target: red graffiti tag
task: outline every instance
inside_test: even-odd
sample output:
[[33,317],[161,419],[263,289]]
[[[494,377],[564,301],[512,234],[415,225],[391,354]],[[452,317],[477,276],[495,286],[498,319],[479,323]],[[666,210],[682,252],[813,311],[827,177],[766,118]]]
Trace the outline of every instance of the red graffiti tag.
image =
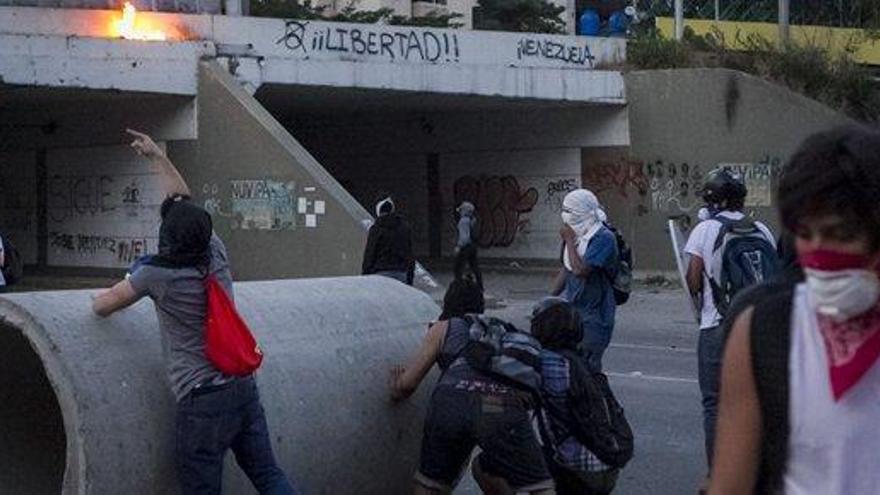
[[627,199],[629,189],[635,189],[641,197],[648,194],[649,182],[643,171],[643,165],[639,162],[625,159],[620,161],[598,162],[584,168],[584,186],[597,194],[606,191],[615,191],[623,197]]
[[509,247],[513,242],[517,235],[528,222],[522,215],[531,211],[538,202],[538,192],[534,187],[523,191],[516,178],[512,176],[482,176],[478,178],[470,176],[463,176],[456,181],[453,187],[456,206],[465,200],[474,204],[477,212],[479,233],[478,242],[481,247]]

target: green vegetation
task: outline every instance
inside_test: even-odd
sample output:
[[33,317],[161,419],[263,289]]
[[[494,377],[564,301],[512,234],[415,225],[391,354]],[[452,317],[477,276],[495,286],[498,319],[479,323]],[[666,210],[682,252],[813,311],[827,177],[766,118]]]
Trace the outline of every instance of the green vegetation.
[[565,34],[566,30],[565,22],[560,15],[565,11],[565,7],[559,6],[544,0],[480,0],[474,11],[474,28],[482,30],[545,33]]
[[251,4],[251,15],[259,17],[266,17],[307,20],[320,20],[371,24],[380,22],[391,25],[399,25],[429,27],[452,28],[462,27],[462,23],[458,19],[462,16],[458,13],[448,14],[432,13],[422,17],[407,17],[394,14],[393,9],[387,8],[372,10],[357,9],[357,0],[352,0],[349,4],[334,15],[327,15],[325,7],[314,6],[311,0],[254,0]]
[[[880,0],[813,0],[811,1],[792,1],[790,7],[791,24],[862,28],[880,28]],[[719,5],[719,16],[720,20],[758,22],[776,22],[778,18],[778,0],[723,0]],[[715,0],[684,0],[684,17],[691,19],[715,19]],[[673,3],[665,0],[648,0],[640,3],[639,9],[653,16],[673,17]]]
[[630,41],[627,52],[627,65],[633,69],[657,69],[695,67],[726,68],[742,71],[783,85],[842,111],[859,120],[875,122],[880,118],[880,95],[872,73],[853,59],[854,44],[842,53],[833,54],[823,47],[790,43],[780,46],[763,37],[755,34],[727,41],[719,30],[700,37],[687,28],[682,42],[665,38],[654,29],[641,33]]

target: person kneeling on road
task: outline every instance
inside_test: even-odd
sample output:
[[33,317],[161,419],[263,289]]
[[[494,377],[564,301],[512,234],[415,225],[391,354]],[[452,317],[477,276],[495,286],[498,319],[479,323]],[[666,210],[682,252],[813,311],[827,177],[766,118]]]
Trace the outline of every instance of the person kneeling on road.
[[[568,301],[557,297],[545,297],[534,306],[531,319],[531,334],[542,344],[541,361],[542,386],[540,408],[537,421],[548,465],[555,480],[557,493],[561,495],[604,495],[612,492],[622,468],[633,455],[633,436],[622,409],[614,398],[604,374],[589,372],[578,349],[583,338],[583,329],[579,313]],[[591,445],[595,452],[590,450],[586,445]]]
[[529,410],[533,402],[530,394],[476,369],[462,356],[471,341],[469,333],[471,326],[465,316],[483,313],[484,301],[479,286],[467,278],[450,283],[444,302],[444,310],[440,320],[430,327],[420,348],[405,367],[397,366],[391,370],[390,385],[392,399],[399,401],[411,395],[435,363],[440,366],[442,373],[432,394],[424,428],[419,469],[415,476],[414,494],[434,494],[451,492],[464,470],[475,446],[479,446],[483,452],[473,461],[473,475],[485,493],[503,493],[526,492],[536,494],[554,494],[553,482],[531,424]]

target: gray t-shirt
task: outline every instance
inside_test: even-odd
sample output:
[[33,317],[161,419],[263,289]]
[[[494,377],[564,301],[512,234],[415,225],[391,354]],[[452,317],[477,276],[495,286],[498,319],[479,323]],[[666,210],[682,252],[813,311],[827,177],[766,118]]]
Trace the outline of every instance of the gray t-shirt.
[[[223,383],[231,379],[216,369],[205,356],[204,345],[204,325],[206,314],[206,297],[202,273],[194,268],[173,269],[148,265],[142,265],[128,279],[139,297],[148,296],[153,300],[159,323],[164,358],[172,389],[178,401],[199,385]],[[234,295],[226,250],[220,238],[213,234],[211,241],[212,256],[210,270],[232,299]]]

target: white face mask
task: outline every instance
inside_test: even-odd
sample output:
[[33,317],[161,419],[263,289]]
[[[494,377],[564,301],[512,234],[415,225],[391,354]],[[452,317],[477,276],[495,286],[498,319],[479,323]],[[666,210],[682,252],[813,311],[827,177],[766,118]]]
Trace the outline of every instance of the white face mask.
[[805,268],[806,281],[818,313],[832,318],[837,321],[845,321],[865,313],[875,305],[880,297],[880,281],[874,271],[863,269],[854,269],[830,271]]
[[567,212],[561,214],[563,223],[564,223],[572,228],[578,237],[582,237],[586,235],[595,224],[597,222],[588,217]]

